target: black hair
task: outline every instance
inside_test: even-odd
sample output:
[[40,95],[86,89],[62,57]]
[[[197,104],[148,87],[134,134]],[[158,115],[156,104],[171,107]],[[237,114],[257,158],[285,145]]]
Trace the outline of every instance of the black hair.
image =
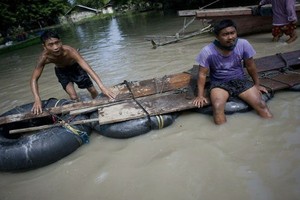
[[235,22],[230,19],[226,19],[222,20],[218,22],[214,25],[214,29],[213,31],[215,35],[219,35],[220,31],[225,28],[230,27],[234,27],[236,30],[236,26]]
[[59,35],[55,32],[53,31],[48,30],[44,31],[41,35],[40,38],[43,44],[45,44],[46,40],[50,39],[51,38],[55,38],[60,39]]

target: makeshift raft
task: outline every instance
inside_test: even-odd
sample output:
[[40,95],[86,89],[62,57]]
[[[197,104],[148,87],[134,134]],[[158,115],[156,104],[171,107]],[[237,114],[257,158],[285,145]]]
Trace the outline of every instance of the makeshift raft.
[[[151,125],[155,130],[172,124],[177,116],[179,111],[190,110],[194,110],[195,106],[192,103],[196,93],[197,89],[198,66],[194,66],[191,70],[184,72],[146,80],[136,81],[125,81],[111,88],[117,95],[115,101],[109,101],[106,97],[100,96],[94,100],[67,104],[50,107],[49,105],[42,114],[37,116],[32,114],[28,108],[25,112],[16,112],[3,115],[0,116],[0,170],[7,171],[40,167],[55,162],[73,151],[86,141],[83,135],[89,134],[89,127],[96,131],[104,131],[100,128],[104,126],[113,127],[116,131],[112,135],[108,134],[102,134],[109,137],[122,138],[131,137],[145,133],[137,132],[142,129],[140,127],[150,126],[150,130],[145,128],[146,132],[151,130]],[[291,52],[278,54],[255,59],[261,84],[272,94],[280,90],[290,89],[300,91],[300,50]],[[65,131],[61,133],[66,137],[70,134],[69,140],[74,145],[70,151],[66,152],[62,151],[65,146],[63,142],[56,147],[52,140],[58,127],[62,127]],[[59,157],[55,158],[51,157],[47,158],[42,156],[44,148],[63,152]],[[36,123],[36,126],[33,122],[39,122],[51,118],[57,118],[56,122],[47,123],[47,124]],[[14,157],[14,150],[19,150],[26,162]],[[28,151],[32,146],[33,141],[38,143],[38,149],[32,152]],[[32,156],[36,157],[34,165],[29,165],[32,161]],[[43,141],[47,141],[54,145],[50,148],[46,147],[48,143]],[[48,132],[50,130],[49,139],[42,135]],[[80,129],[75,126],[80,124],[84,125]],[[210,106],[209,101],[203,110]],[[125,135],[130,132],[134,132],[133,135]],[[31,122],[30,128],[25,126]],[[21,128],[15,124],[22,124]],[[28,163],[24,167],[21,163]],[[234,112],[239,112],[239,110],[234,110]],[[124,136],[125,128],[127,132]],[[27,145],[25,141],[29,141]],[[29,147],[24,148],[24,145]],[[40,158],[41,162],[37,159]]]
[[[259,11],[256,4],[252,6],[231,7],[225,8],[221,8],[194,10],[186,10],[178,11],[178,16],[183,17],[195,17],[197,20],[204,21],[209,25],[213,26],[215,22],[224,19],[231,19],[237,24],[238,30],[238,35],[244,35],[256,33],[266,32],[270,32],[272,28],[272,9],[270,5],[264,5]],[[296,12],[299,20],[300,16],[300,4],[296,2],[295,8],[296,6]]]
[[[99,115],[99,119],[93,119],[85,122],[99,121],[100,124],[109,124],[144,117],[148,115],[156,115],[186,110],[194,108],[192,103],[195,93],[198,66],[194,66],[191,70],[184,72],[151,79],[131,82],[125,81],[111,88],[112,91],[118,95],[114,101],[109,100],[105,97],[99,97],[95,100],[73,103],[66,105],[50,108],[48,112],[44,112],[37,116],[29,112],[0,117],[0,125],[26,120],[48,116],[52,114],[68,114],[73,115],[85,113],[91,113],[98,109]],[[260,84],[264,86],[271,92],[296,87],[300,82],[299,66],[300,64],[300,50],[286,53],[279,53],[275,55],[255,59],[260,79]]]

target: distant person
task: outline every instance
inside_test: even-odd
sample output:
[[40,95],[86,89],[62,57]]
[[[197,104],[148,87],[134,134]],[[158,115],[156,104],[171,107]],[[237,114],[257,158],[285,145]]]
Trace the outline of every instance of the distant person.
[[297,29],[297,17],[295,7],[296,1],[294,0],[261,0],[258,7],[260,8],[262,6],[266,4],[271,4],[272,6],[273,20],[272,26],[273,24],[272,33],[273,37],[273,41],[279,41],[280,37],[284,34],[290,37],[285,42],[290,43],[296,40],[297,38],[296,27]]
[[[205,93],[206,78],[209,72],[210,78],[209,94],[213,110],[213,117],[215,124],[219,125],[226,122],[225,110],[225,105],[229,97],[231,96],[240,98],[250,105],[262,118],[273,118],[264,100],[262,99],[261,92],[267,93],[267,89],[261,86],[260,87],[258,75],[256,69],[256,65],[253,58],[256,52],[247,40],[243,39],[237,38],[237,32],[235,23],[231,20],[223,20],[214,25],[214,31],[216,39],[211,43],[205,46],[200,52],[196,58],[196,60],[199,64],[198,87],[198,94],[192,103],[199,108],[208,103],[208,100]],[[253,83],[247,79],[244,69],[244,65],[252,79]]]
[[51,63],[55,64],[55,72],[57,77],[63,88],[69,95],[70,99],[75,100],[80,100],[76,92],[74,86],[75,82],[79,88],[86,88],[90,93],[92,98],[96,98],[98,96],[98,92],[94,86],[89,76],[94,80],[105,95],[111,99],[115,98],[116,95],[110,90],[104,86],[100,78],[90,66],[79,53],[77,50],[72,47],[67,45],[63,45],[57,33],[50,31],[45,31],[41,36],[41,40],[43,44],[44,49],[40,56],[38,60],[37,65],[33,71],[30,83],[31,88],[34,98],[34,104],[31,111],[35,114],[42,114],[42,106],[40,97],[39,93],[38,80],[42,73],[44,68],[47,64]]

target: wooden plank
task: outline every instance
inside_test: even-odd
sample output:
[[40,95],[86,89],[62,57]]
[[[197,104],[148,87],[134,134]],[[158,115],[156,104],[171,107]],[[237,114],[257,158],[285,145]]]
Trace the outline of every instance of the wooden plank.
[[296,51],[289,52],[280,54],[281,53],[278,54],[267,56],[260,58],[255,59],[255,62],[257,67],[257,71],[259,72],[263,72],[271,70],[278,70],[287,67],[295,67],[295,68],[300,65],[300,60],[299,58],[300,54],[300,50],[296,50]]
[[253,16],[251,8],[247,7],[230,7],[226,8],[208,9],[200,10],[196,11],[196,17],[199,18],[206,19],[204,18],[219,17],[224,17],[241,16],[245,15],[248,16]]
[[[76,110],[83,109],[88,109],[91,107],[96,107],[96,106],[113,104],[117,102],[132,99],[132,95],[125,84],[121,83],[111,88],[113,92],[117,94],[116,100],[112,101],[105,97],[102,97],[94,100],[74,103],[62,106],[50,108],[48,112],[44,112],[39,115],[34,115],[33,113],[29,112],[11,115],[5,116],[0,117],[0,125],[3,124],[21,121],[30,119],[43,117],[50,116],[49,111],[51,114],[66,114]],[[155,94],[178,89],[189,86],[190,79],[191,75],[186,72],[182,72],[184,73],[179,73],[157,78],[139,81],[128,82],[133,94],[136,98]]]
[[261,79],[260,80],[260,84],[265,87],[266,87],[269,92],[274,91],[285,89],[289,88],[289,85],[287,84],[276,81],[269,78],[263,78]]
[[300,83],[300,74],[296,73],[291,73],[287,74],[281,74],[277,76],[270,78],[273,80],[277,81],[281,83],[287,84],[289,87],[293,87],[295,85]]
[[257,72],[263,72],[271,70],[278,70],[282,68],[286,67],[286,65],[284,61],[280,56],[276,55],[273,55],[264,57],[256,59],[255,58],[255,62],[257,67]]
[[106,98],[103,98],[99,99],[90,101],[82,102],[75,103],[62,106],[50,108],[48,110],[49,112],[44,111],[43,113],[39,115],[35,115],[29,111],[29,112],[22,113],[4,116],[0,117],[0,125],[3,124],[15,122],[17,122],[30,119],[39,118],[49,116],[52,114],[66,114],[70,112],[72,110],[81,109],[79,108],[84,108],[92,106],[100,105],[109,103],[108,99]]
[[156,95],[146,98],[140,98],[138,101],[147,112],[145,113],[142,108],[139,107],[137,103],[132,100],[132,102],[128,102],[119,104],[112,106],[107,107],[99,108],[99,121],[100,125],[114,123],[128,120],[135,119],[147,116],[147,113],[152,116],[152,115],[156,115],[170,113],[195,108],[195,107],[192,103],[194,98],[186,98],[186,93],[168,93],[161,95]]
[[[258,7],[255,5],[251,5],[253,6],[236,7],[218,8],[211,9],[207,9],[197,10],[196,13],[196,17],[199,19],[205,19],[209,18],[210,19],[214,17],[224,17],[222,18],[228,17],[243,16],[254,17],[252,13],[252,8]],[[297,15],[300,10],[300,4],[298,3],[295,4],[295,9],[297,13]],[[183,12],[185,11],[181,11],[180,13],[185,14],[190,14],[190,12],[189,11]],[[270,5],[266,5],[262,7],[265,8],[270,7]],[[267,16],[262,16],[265,17]]]
[[180,17],[194,17],[195,16],[197,11],[199,11],[199,9],[196,9],[192,10],[181,10],[177,12],[177,15]]

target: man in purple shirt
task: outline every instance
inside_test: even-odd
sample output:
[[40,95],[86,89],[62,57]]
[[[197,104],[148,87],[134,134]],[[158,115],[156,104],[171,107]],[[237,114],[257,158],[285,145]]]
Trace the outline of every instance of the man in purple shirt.
[[295,0],[261,0],[259,4],[259,7],[266,4],[272,4],[273,20],[273,27],[272,29],[273,41],[278,41],[280,37],[284,34],[289,36],[289,39],[285,42],[290,43],[296,40],[297,38],[296,27],[297,29],[297,17],[295,9]]
[[[195,59],[199,63],[198,86],[198,96],[194,99],[193,104],[199,108],[208,103],[208,99],[205,95],[204,89],[208,72],[210,76],[210,89],[209,87],[210,99],[213,110],[213,116],[215,124],[222,124],[226,122],[226,118],[224,110],[226,102],[230,96],[235,96],[240,98],[249,104],[262,118],[272,118],[272,115],[261,96],[261,92],[268,92],[264,87],[260,86],[255,63],[253,57],[256,52],[246,39],[237,39],[236,24],[231,20],[223,20],[215,25],[214,30],[216,40],[203,48]],[[244,65],[252,79],[253,83],[247,79],[244,69]]]

